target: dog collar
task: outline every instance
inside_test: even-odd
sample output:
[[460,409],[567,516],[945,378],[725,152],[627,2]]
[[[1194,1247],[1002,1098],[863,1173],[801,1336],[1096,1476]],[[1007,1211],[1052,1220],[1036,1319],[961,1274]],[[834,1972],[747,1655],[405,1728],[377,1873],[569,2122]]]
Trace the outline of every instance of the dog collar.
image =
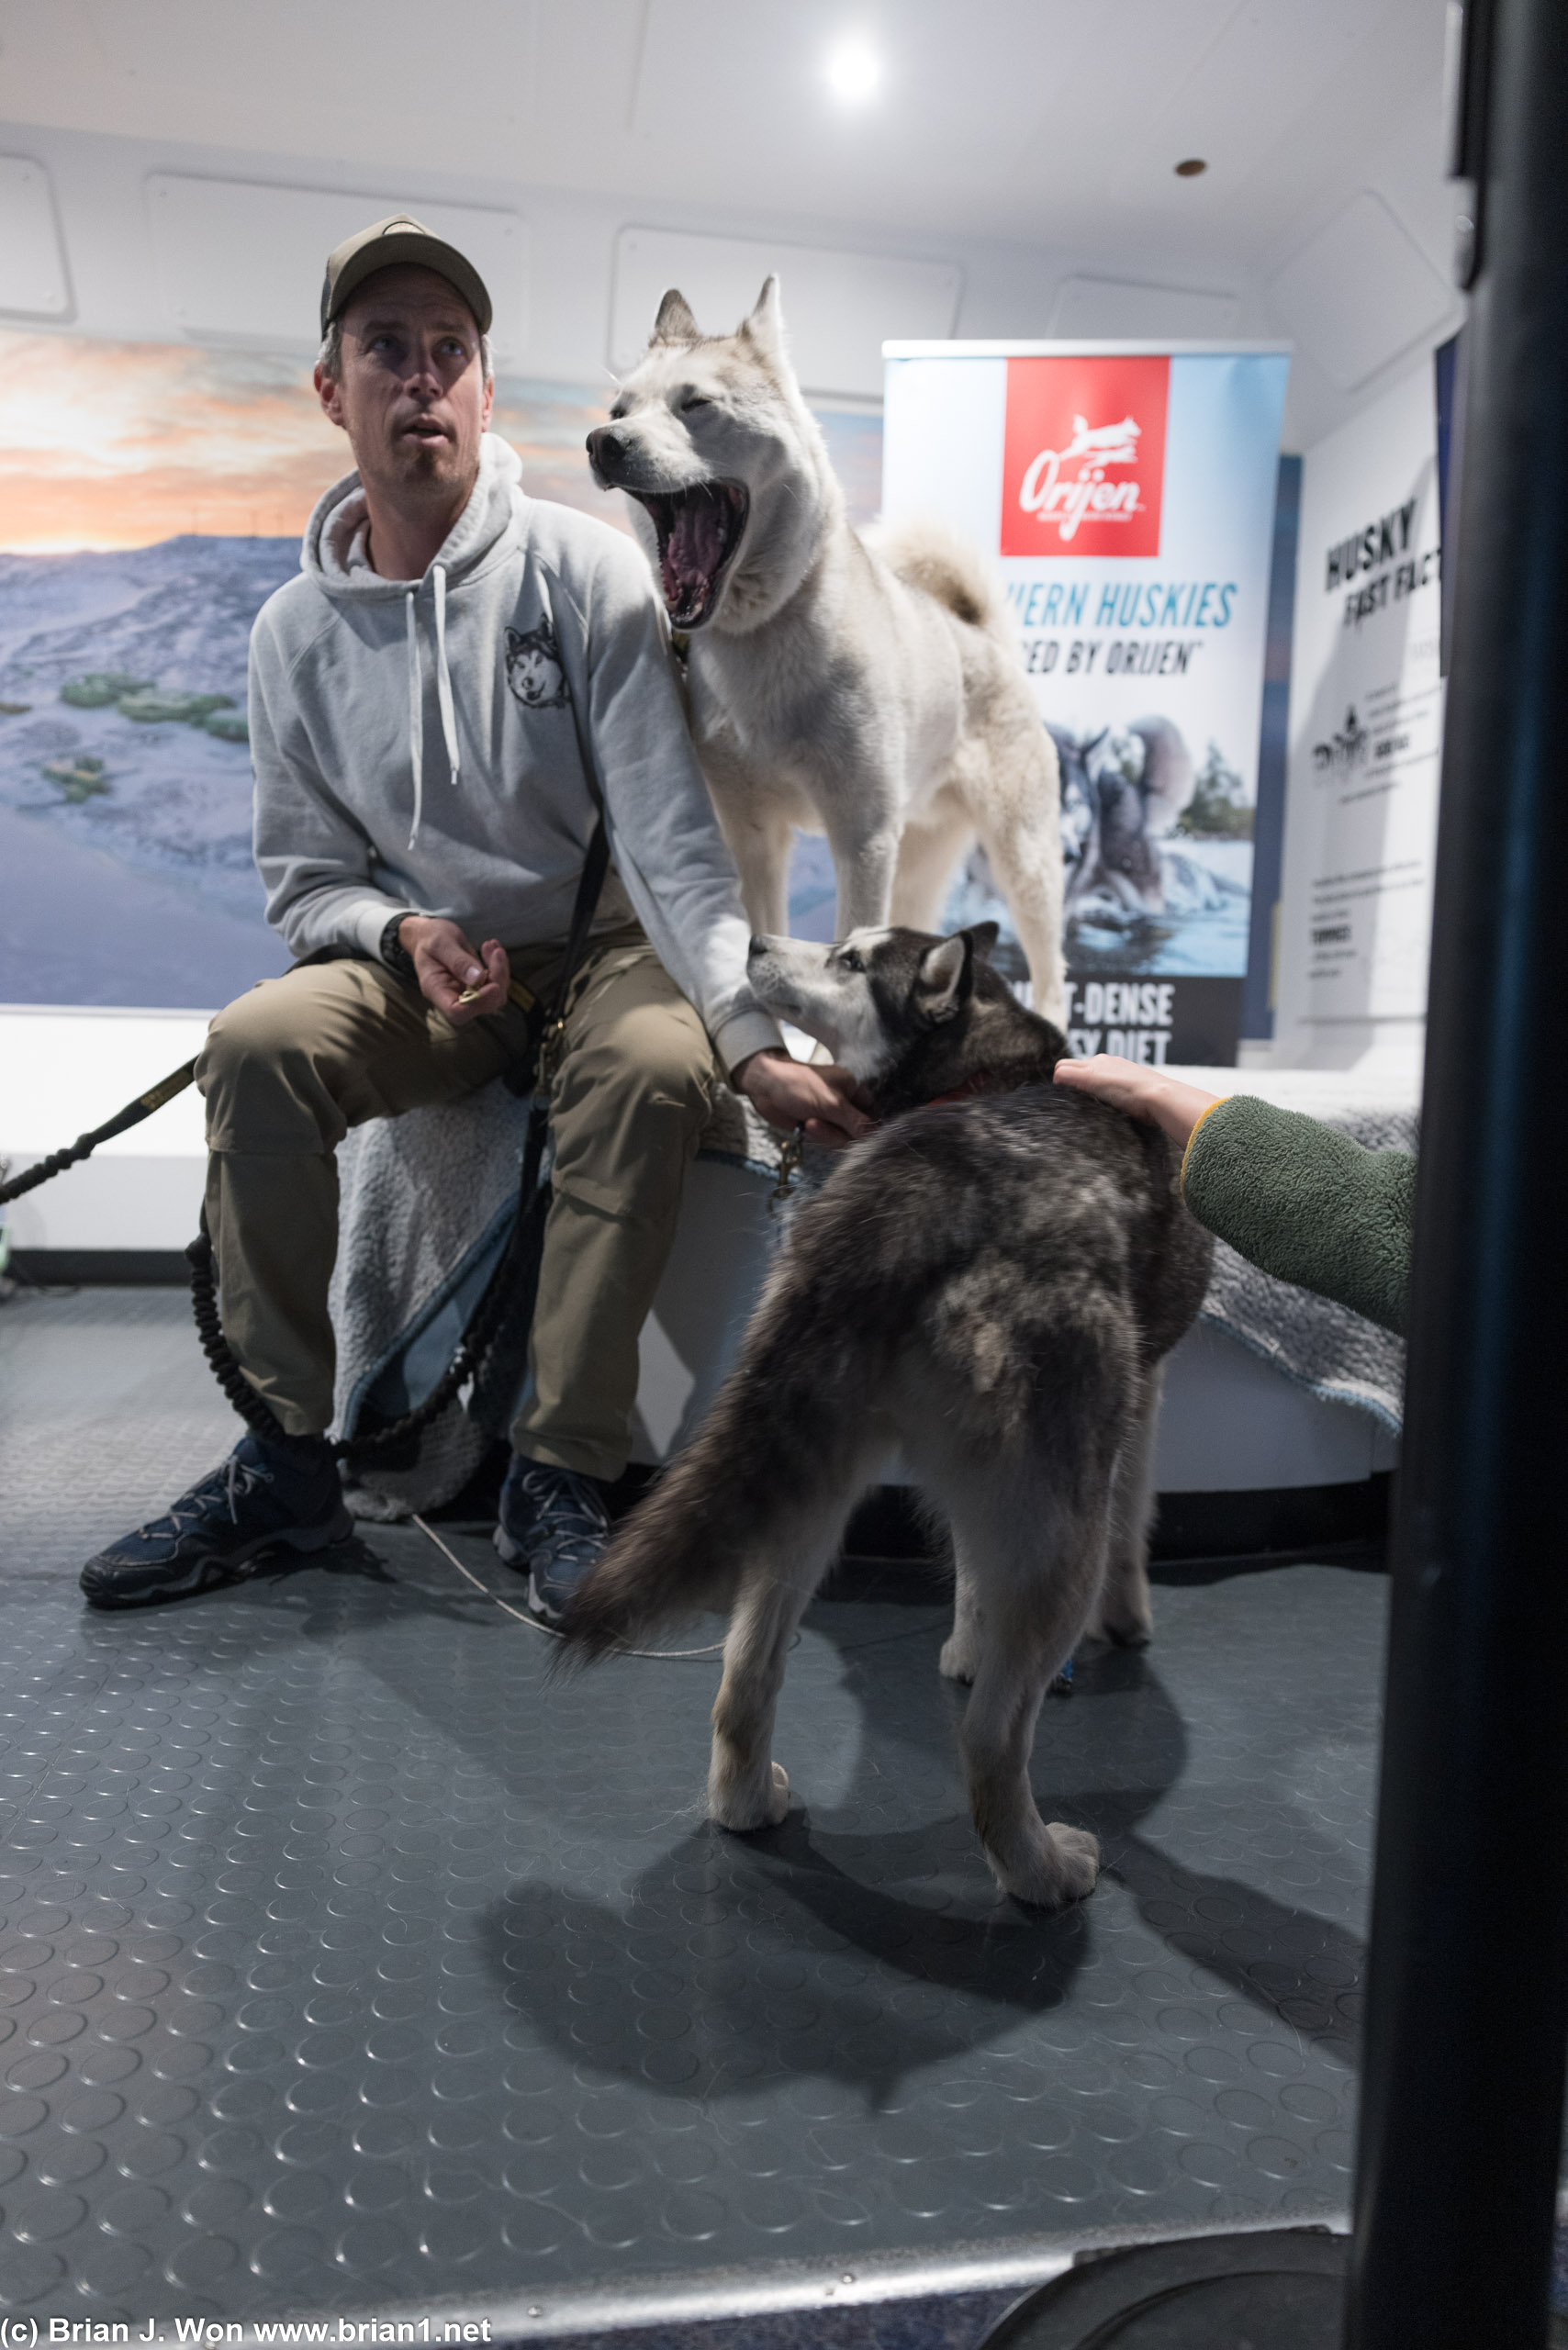
[[983,1070],[976,1073],[958,1086],[928,1100],[924,1106],[935,1106],[959,1102],[995,1090],[991,1072]]

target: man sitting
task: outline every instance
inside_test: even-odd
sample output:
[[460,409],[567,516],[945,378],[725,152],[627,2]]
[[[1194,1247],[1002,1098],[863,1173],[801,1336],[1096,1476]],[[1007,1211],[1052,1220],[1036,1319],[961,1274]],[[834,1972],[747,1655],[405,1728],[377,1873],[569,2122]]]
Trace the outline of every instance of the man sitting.
[[605,1488],[625,1466],[640,1333],[672,1244],[686,1169],[724,1071],[771,1124],[837,1146],[866,1126],[845,1072],[795,1063],[745,983],[748,923],[687,732],[652,578],[631,540],[599,521],[523,496],[515,453],[490,434],[489,296],[467,260],[409,218],[392,218],[344,242],[328,261],[316,386],[326,414],[347,433],[357,467],[323,495],[306,530],[301,574],[264,605],[251,637],[250,725],[255,776],[255,851],[272,922],[301,961],[218,1014],[198,1063],[210,1151],[205,1204],[230,1344],[286,1438],[243,1437],[227,1463],[84,1569],[84,1591],[99,1606],[139,1605],[241,1579],[277,1546],[307,1552],[341,1540],[350,1527],[330,1444],[335,1354],[327,1297],[337,1242],[336,1147],[351,1125],[460,1097],[492,1080],[526,1045],[527,1021],[507,992],[513,977],[547,1001],[597,813],[603,809],[613,860],[573,996],[551,1107],[554,1156],[525,1400],[516,1424],[497,1541],[551,1621],[606,1536]]

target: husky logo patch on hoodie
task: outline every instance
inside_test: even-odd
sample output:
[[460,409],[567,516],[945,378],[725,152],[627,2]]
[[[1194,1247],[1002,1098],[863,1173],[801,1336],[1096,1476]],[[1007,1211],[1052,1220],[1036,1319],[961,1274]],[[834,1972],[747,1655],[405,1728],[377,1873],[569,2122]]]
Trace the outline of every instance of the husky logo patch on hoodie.
[[509,688],[517,700],[530,709],[562,707],[569,701],[570,694],[552,621],[546,614],[535,628],[525,632],[508,627],[505,632],[506,649],[505,665]]

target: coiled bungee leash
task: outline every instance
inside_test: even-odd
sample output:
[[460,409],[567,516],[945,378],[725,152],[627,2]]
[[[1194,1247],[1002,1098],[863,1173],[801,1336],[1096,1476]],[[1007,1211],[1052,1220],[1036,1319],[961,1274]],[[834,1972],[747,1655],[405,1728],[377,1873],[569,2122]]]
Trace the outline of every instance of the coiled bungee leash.
[[[601,814],[589,842],[577,892],[566,951],[548,1011],[525,1058],[532,1064],[530,1111],[520,1174],[519,1205],[510,1234],[446,1369],[422,1402],[387,1424],[353,1438],[332,1440],[335,1455],[360,1458],[404,1448],[446,1410],[466,1383],[478,1382],[507,1314],[526,1301],[530,1315],[550,1190],[539,1183],[547,1137],[551,1091],[562,1058],[571,987],[582,961],[609,861],[608,837]],[[222,1328],[212,1246],[203,1214],[202,1229],[184,1251],[190,1269],[193,1312],[201,1349],[230,1404],[261,1438],[276,1441],[286,1432],[241,1367]],[[88,1158],[99,1145],[136,1125],[195,1081],[195,1059],[179,1068],[97,1128],[0,1185],[0,1206]]]

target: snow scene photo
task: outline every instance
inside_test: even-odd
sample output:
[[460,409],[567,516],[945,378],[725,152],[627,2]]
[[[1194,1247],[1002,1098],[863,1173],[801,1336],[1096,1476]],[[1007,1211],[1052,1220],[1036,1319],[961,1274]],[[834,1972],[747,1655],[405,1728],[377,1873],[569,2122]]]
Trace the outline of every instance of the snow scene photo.
[[0,1001],[212,1007],[286,966],[286,954],[262,920],[262,891],[251,857],[251,774],[244,716],[248,637],[256,610],[297,567],[297,541],[183,535],[146,548],[54,555],[0,554]]

